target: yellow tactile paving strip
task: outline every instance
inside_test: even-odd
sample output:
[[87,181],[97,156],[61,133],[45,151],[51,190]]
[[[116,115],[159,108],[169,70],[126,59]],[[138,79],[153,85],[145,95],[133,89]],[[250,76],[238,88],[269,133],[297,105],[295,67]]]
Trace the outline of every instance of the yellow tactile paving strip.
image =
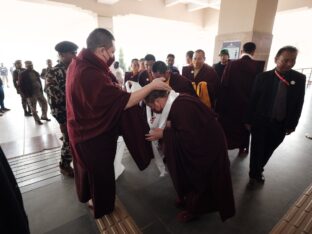
[[96,219],[96,223],[98,227],[101,234],[140,234],[142,233],[139,229],[122,204],[118,198],[116,198],[114,212],[99,219]]
[[274,228],[271,232],[271,234],[294,234],[292,233],[301,234],[312,234],[312,184],[311,184],[284,216]]

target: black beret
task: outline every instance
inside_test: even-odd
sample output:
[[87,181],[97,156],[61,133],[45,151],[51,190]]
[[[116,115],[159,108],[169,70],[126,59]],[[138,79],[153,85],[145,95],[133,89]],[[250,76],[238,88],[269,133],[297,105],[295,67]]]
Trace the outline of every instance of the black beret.
[[60,53],[72,52],[76,52],[78,48],[78,47],[75,43],[68,41],[63,41],[59,43],[55,46],[55,50]]

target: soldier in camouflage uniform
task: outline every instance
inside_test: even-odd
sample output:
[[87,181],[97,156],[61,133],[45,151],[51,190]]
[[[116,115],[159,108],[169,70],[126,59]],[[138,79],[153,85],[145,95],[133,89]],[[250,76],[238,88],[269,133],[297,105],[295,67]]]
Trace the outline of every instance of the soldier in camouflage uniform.
[[73,177],[74,173],[72,168],[70,164],[72,160],[72,157],[70,149],[66,123],[67,120],[66,115],[66,98],[65,93],[66,75],[66,71],[72,59],[76,56],[76,52],[79,47],[72,42],[64,41],[57,44],[55,48],[59,55],[59,63],[54,67],[48,70],[45,76],[46,82],[46,91],[52,115],[58,121],[62,133],[63,143],[61,150],[61,161],[59,164],[60,170],[62,174],[68,176]]
[[[19,75],[18,80],[18,85],[22,94],[27,100],[27,102],[31,109],[32,114],[36,123],[40,125],[44,124],[40,121],[42,120],[50,121],[51,120],[47,118],[47,103],[46,99],[43,94],[42,85],[40,80],[39,73],[33,69],[33,65],[31,61],[25,61],[26,70],[21,72]],[[42,113],[41,118],[39,118],[36,107],[37,106],[37,102],[38,102],[41,108]]]

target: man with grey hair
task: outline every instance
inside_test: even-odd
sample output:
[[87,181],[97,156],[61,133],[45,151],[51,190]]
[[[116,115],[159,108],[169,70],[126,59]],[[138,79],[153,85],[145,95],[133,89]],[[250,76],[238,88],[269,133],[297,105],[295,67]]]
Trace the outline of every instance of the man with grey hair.
[[[76,58],[73,59],[67,71],[66,94],[67,122],[68,133],[73,157],[76,185],[78,197],[81,202],[87,202],[92,199],[92,205],[95,219],[110,213],[114,210],[115,193],[114,160],[116,152],[117,140],[119,133],[123,136],[130,152],[134,158],[140,169],[146,168],[151,158],[152,153],[151,148],[149,143],[145,141],[144,136],[148,131],[148,126],[145,126],[143,117],[138,109],[138,103],[154,89],[170,90],[170,87],[164,83],[162,78],[155,80],[136,92],[131,93],[127,93],[120,88],[116,79],[109,69],[110,65],[114,62],[115,58],[114,54],[115,50],[114,36],[107,30],[103,28],[98,28],[91,32],[87,39],[87,49],[83,49]],[[126,123],[126,127],[131,128],[131,130],[124,130],[123,119]],[[130,119],[127,115],[133,115]],[[142,160],[145,156],[146,161]],[[141,161],[136,157],[140,157]]]

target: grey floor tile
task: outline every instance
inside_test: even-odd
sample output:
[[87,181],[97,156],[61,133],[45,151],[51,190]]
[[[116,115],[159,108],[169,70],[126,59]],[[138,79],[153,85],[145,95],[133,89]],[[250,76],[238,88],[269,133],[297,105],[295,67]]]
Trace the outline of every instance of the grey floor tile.
[[61,226],[50,231],[46,232],[46,234],[99,234],[98,228],[97,227],[93,219],[91,219],[89,215],[85,215],[76,219]]

